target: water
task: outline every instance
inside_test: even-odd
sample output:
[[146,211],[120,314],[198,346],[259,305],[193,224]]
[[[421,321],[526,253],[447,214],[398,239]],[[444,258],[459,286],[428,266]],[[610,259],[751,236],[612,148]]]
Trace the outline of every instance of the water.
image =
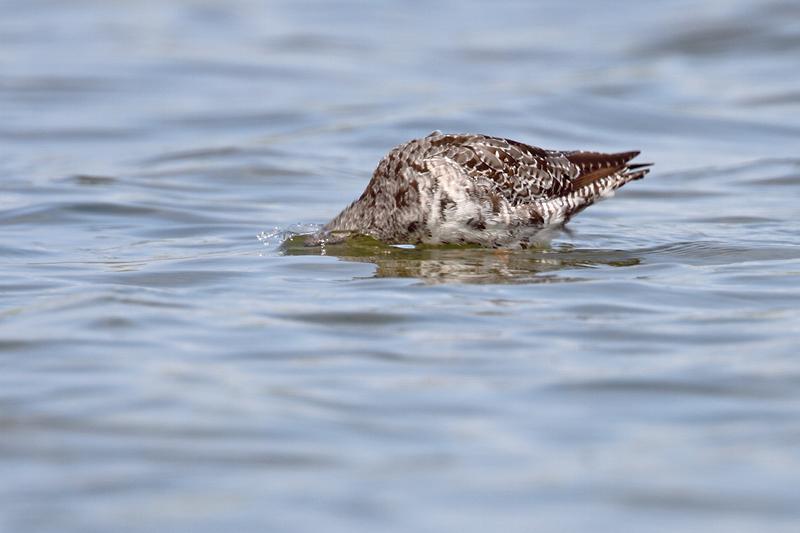
[[[0,1],[0,370],[0,531],[620,531],[796,531],[800,522],[800,358],[800,207],[799,10],[795,2],[746,1],[631,3],[617,2],[276,2],[236,1]],[[577,217],[547,248],[506,254],[477,249],[401,249],[361,242],[318,250],[280,241],[286,228],[325,222],[360,193],[377,161],[392,146],[435,130],[489,133],[558,149],[641,150],[654,172]]]

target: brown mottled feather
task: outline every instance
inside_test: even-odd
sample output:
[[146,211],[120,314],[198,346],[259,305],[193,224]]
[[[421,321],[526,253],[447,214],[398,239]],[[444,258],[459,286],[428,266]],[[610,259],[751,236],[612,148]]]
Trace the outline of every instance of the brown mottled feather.
[[649,164],[629,164],[639,151],[606,154],[595,152],[546,150],[508,139],[474,134],[443,134],[435,132],[424,138],[412,140],[391,150],[380,162],[362,196],[325,226],[323,233],[344,232],[364,233],[389,242],[475,242],[485,245],[497,246],[528,239],[530,231],[549,225],[563,223],[595,201],[611,194],[626,183],[647,174]]

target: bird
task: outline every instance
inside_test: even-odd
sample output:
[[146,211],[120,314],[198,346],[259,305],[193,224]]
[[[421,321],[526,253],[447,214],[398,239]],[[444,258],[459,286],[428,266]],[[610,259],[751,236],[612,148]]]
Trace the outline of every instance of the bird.
[[354,235],[365,235],[388,244],[470,244],[493,248],[526,248],[537,243],[536,236],[546,229],[563,226],[575,215],[598,200],[611,196],[626,183],[643,178],[650,170],[651,163],[631,164],[640,151],[612,153],[548,150],[509,139],[479,134],[447,134],[435,131],[425,137],[408,141],[394,148],[380,161],[363,193],[316,233],[307,238],[306,245],[334,244]]

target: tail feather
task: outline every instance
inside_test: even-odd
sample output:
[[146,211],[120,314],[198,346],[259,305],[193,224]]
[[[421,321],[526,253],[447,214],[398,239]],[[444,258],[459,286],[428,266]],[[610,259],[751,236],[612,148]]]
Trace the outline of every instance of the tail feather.
[[572,190],[567,194],[536,204],[533,208],[545,225],[566,223],[574,216],[600,199],[613,195],[615,191],[630,181],[641,179],[649,173],[652,163],[644,163],[628,164],[640,152],[628,152],[617,154],[603,154],[583,152],[569,154],[570,160],[581,168],[582,172],[572,181]]
[[631,164],[630,161],[639,155],[640,151],[628,151],[630,152],[613,153],[609,154],[596,152],[571,152],[567,154],[568,160],[579,168],[579,175],[572,180],[572,191],[581,189],[610,176],[620,174],[626,177],[626,182],[643,177],[647,174],[646,168],[652,165],[651,163],[637,163]]
[[624,166],[630,161],[639,155],[640,151],[634,151],[615,153],[607,153],[593,152],[577,151],[567,153],[566,156],[568,160],[579,168],[582,172],[591,172],[599,169],[611,167],[620,167]]
[[626,182],[641,179],[648,174],[653,163],[640,163],[636,164],[628,165],[625,172]]

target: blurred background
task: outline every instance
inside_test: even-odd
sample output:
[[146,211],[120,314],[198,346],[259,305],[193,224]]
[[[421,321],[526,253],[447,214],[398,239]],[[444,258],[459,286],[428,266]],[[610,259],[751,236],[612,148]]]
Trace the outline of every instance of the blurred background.
[[[800,305],[800,206],[800,4],[790,0],[429,2],[0,0],[0,480],[0,531],[489,531],[688,531],[797,531],[800,428]],[[644,152],[641,159],[656,162],[652,174],[578,217],[548,248],[499,256],[483,250],[310,250],[280,247],[287,230],[325,222],[359,194],[380,157],[397,144],[436,130],[500,135],[548,148]]]

